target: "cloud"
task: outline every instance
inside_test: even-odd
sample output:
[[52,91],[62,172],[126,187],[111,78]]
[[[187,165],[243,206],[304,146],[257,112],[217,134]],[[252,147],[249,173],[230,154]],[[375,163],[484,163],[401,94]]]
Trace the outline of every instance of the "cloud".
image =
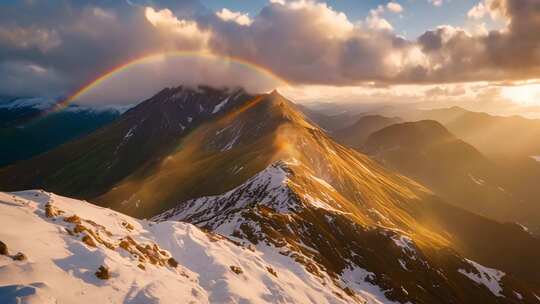
[[387,31],[391,31],[393,30],[393,26],[385,19],[381,16],[384,12],[385,11],[385,7],[381,5],[379,5],[376,9],[372,9],[365,22],[368,27],[369,28],[375,30]]
[[429,3],[435,6],[439,7],[443,5],[444,1],[442,0],[428,0]]
[[118,72],[103,80],[98,87],[93,88],[77,98],[76,103],[91,104],[128,104],[136,103],[151,96],[165,87],[175,87],[179,85],[197,86],[202,84],[217,87],[242,87],[251,92],[256,93],[267,92],[281,84],[270,75],[260,71],[256,71],[251,67],[218,57],[196,56],[177,54],[170,55],[156,56]]
[[216,12],[216,15],[224,21],[232,21],[237,23],[240,25],[248,26],[249,25],[253,22],[249,17],[247,14],[244,14],[240,12],[234,12],[229,10],[225,8],[218,12]]
[[395,2],[388,2],[386,6],[389,11],[395,13],[399,13],[403,12],[403,8],[399,3]]
[[21,61],[11,61],[9,62],[0,62],[0,74],[2,78],[0,82],[0,89],[1,95],[14,96],[42,96],[55,97],[59,91],[66,85],[65,78],[53,69],[37,65],[33,63]]
[[35,48],[44,53],[53,48],[60,46],[61,40],[57,32],[53,29],[46,29],[34,27],[7,26],[0,28],[0,45],[11,47],[17,49],[28,49]]
[[161,35],[169,41],[180,41],[181,44],[177,43],[175,44],[184,49],[206,50],[207,45],[211,34],[209,31],[202,30],[196,22],[191,20],[178,19],[169,9],[156,10],[151,7],[145,7],[145,17],[155,28],[159,30]]
[[488,10],[482,1],[468,11],[467,15],[469,18],[476,19],[480,19],[484,17],[488,12]]
[[[47,92],[57,90],[59,94],[68,94],[117,65],[146,54],[178,50],[203,51],[238,57],[269,69],[296,85],[323,85],[352,86],[373,83],[380,85],[411,84],[437,84],[457,82],[516,80],[540,77],[540,32],[532,29],[540,29],[540,2],[536,0],[483,0],[474,5],[467,15],[479,24],[471,30],[445,24],[426,31],[413,41],[400,36],[385,16],[404,11],[399,3],[392,1],[371,10],[365,20],[355,21],[323,2],[307,0],[271,0],[258,14],[251,16],[224,8],[217,12],[210,11],[195,0],[177,1],[156,1],[132,0],[128,2],[99,0],[89,3],[81,1],[74,2],[24,1],[3,5],[0,11],[0,77],[11,81],[0,86],[0,94],[9,89],[11,93],[25,94],[28,90]],[[482,23],[486,17],[504,21],[501,29],[488,31]],[[211,67],[204,65],[195,65],[209,78]],[[175,65],[176,73],[189,75],[190,71]],[[25,84],[24,78],[26,74],[33,82]],[[249,84],[249,77],[239,78]],[[430,0],[435,6],[443,2]],[[49,79],[38,75],[51,75]]]

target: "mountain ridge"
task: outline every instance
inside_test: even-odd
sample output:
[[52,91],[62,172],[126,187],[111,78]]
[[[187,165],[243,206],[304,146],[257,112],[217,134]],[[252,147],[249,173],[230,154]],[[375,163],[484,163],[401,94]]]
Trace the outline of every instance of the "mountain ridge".
[[[173,147],[159,159],[145,163],[97,198],[97,203],[140,218],[151,217],[159,222],[186,221],[236,242],[267,247],[294,261],[316,279],[340,290],[341,297],[362,303],[374,285],[383,302],[448,303],[480,302],[499,303],[513,303],[517,300],[516,292],[527,302],[534,303],[540,281],[539,270],[540,241],[515,225],[504,225],[450,205],[417,182],[386,168],[366,155],[337,143],[325,132],[305,118],[294,104],[276,92],[248,96],[199,124],[185,134],[176,134]],[[160,115],[153,125],[177,127],[176,120]],[[146,106],[158,107],[169,101],[160,94]],[[209,113],[224,103],[226,97],[219,95],[212,103]],[[120,135],[129,134],[127,127]]]

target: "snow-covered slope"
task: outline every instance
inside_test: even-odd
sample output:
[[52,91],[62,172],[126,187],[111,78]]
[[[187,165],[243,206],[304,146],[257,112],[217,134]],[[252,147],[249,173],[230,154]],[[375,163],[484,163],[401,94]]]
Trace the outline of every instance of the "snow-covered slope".
[[[367,283],[362,284],[364,290],[353,300],[328,277],[314,275],[292,258],[278,253],[276,249],[262,244],[255,246],[243,244],[200,229],[188,223],[166,221],[158,223],[138,220],[86,202],[68,198],[37,190],[12,193],[0,193],[0,241],[7,245],[9,255],[0,255],[0,303],[103,303],[348,303],[353,301],[363,303],[388,303],[377,286]],[[109,279],[100,279],[96,274],[101,266],[108,268]],[[26,257],[22,260],[13,259],[19,252]],[[365,276],[363,271],[355,270]]]

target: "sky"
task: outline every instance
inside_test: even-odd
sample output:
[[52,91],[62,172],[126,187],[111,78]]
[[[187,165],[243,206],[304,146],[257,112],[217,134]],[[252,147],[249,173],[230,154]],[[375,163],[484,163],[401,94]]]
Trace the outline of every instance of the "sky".
[[217,86],[242,86],[253,92],[263,92],[277,87],[286,96],[298,102],[359,102],[404,103],[419,102],[446,105],[468,105],[500,112],[523,111],[540,105],[540,30],[540,0],[333,0],[329,1],[303,0],[118,0],[74,1],[0,0],[0,96],[41,96],[70,98],[75,102],[93,104],[138,103],[166,86],[205,84]]

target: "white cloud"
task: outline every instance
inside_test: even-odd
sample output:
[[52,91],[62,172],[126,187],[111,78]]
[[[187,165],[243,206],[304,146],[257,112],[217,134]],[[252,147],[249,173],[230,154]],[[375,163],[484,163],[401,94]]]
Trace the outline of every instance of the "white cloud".
[[365,21],[365,23],[369,29],[380,31],[391,31],[393,30],[393,26],[386,19],[381,16],[385,11],[385,7],[381,5],[380,5],[375,9],[370,10],[370,14],[368,16]]
[[480,2],[468,11],[467,16],[472,19],[480,19],[484,17],[488,12],[487,8],[485,7],[483,2]]
[[403,10],[403,8],[399,3],[395,2],[388,2],[386,6],[389,11],[395,13],[401,13]]
[[428,0],[428,2],[435,6],[439,7],[443,5],[444,1],[445,0]]
[[508,4],[504,1],[498,0],[482,0],[474,6],[468,11],[467,16],[472,19],[481,19],[485,17],[489,17],[493,20],[496,20],[502,18],[504,14]]
[[240,12],[236,12],[228,10],[227,8],[223,8],[221,11],[217,12],[216,13],[217,16],[224,21],[232,21],[237,23],[240,25],[248,26],[249,25],[253,22],[250,17],[246,14]]
[[145,7],[145,18],[155,27],[163,31],[166,35],[170,35],[175,39],[181,39],[174,42],[179,43],[185,48],[189,48],[206,49],[211,34],[207,31],[202,30],[196,22],[191,20],[178,19],[169,9],[156,10],[151,7]]

